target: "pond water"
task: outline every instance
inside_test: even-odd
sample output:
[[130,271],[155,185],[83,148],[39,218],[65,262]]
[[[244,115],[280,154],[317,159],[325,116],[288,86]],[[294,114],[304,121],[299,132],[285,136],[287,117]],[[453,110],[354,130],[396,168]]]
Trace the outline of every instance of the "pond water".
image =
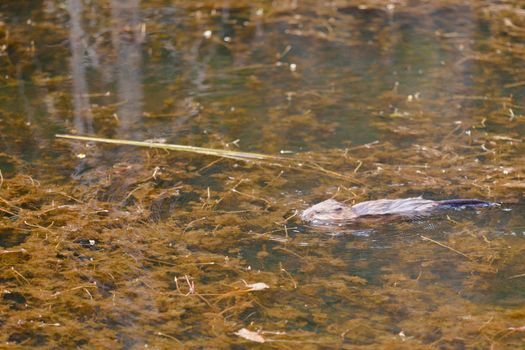
[[[72,0],[2,1],[0,7],[0,276],[1,283],[0,342],[10,348],[296,348],[340,348],[497,349],[522,347],[525,333],[525,179],[525,11],[519,1],[358,1],[209,1]],[[298,213],[315,203],[331,197],[349,204],[381,198],[402,198],[421,195],[428,199],[477,198],[503,203],[500,207],[440,211],[428,218],[316,228],[300,221]],[[255,162],[159,149],[59,139],[57,133],[186,145],[280,156],[279,160]]]

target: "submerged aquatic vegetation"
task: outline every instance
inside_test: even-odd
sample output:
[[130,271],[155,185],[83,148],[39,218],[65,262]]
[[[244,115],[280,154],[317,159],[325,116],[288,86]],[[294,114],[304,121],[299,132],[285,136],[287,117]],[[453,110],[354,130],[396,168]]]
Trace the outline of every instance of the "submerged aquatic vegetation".
[[[45,6],[9,1],[0,3],[0,276],[1,280],[0,342],[14,348],[223,348],[256,346],[286,348],[519,348],[523,342],[524,232],[525,122],[523,101],[523,12],[518,2],[435,1],[431,3],[364,1],[358,5],[348,1],[199,2],[177,1],[169,5],[154,1],[124,8],[98,1],[69,1],[64,5],[44,0]],[[496,210],[453,210],[418,221],[333,228],[311,228],[300,221],[298,213],[312,203],[332,197],[348,203],[381,198],[398,198],[418,195],[430,198],[477,197],[504,203]],[[188,152],[171,152],[166,144],[143,147],[57,140],[55,134],[94,134],[115,140],[165,139],[170,144],[199,145]]]

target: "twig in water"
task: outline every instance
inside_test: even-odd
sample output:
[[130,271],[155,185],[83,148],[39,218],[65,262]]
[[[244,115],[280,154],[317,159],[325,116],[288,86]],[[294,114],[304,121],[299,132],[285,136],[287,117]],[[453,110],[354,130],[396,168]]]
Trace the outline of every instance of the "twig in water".
[[356,168],[355,168],[353,172],[356,173],[357,173],[358,169],[359,170],[363,163],[361,160],[358,160],[358,164],[359,163]]
[[122,202],[126,202],[133,194],[134,192],[143,188],[149,185],[150,184],[146,182],[139,185],[129,192],[126,197],[122,200]]
[[0,208],[0,211],[10,215],[12,216],[16,216],[18,215],[14,213],[10,211],[9,211],[6,209]]
[[298,210],[294,210],[294,213],[288,217],[283,220],[283,223],[286,223],[287,222],[294,217],[298,215],[299,211],[298,213]]
[[294,289],[298,288],[297,287],[297,283],[290,273],[285,269],[284,268],[281,262],[279,262],[280,271],[282,272],[289,278],[293,285]]
[[449,217],[451,216],[447,215],[446,216],[447,220],[455,224],[459,224],[460,223],[456,221]]
[[67,290],[55,292],[51,297],[55,297],[65,293],[68,292],[77,290],[81,289],[92,288],[97,288],[97,286],[93,285],[81,285]]
[[249,161],[249,160],[258,161],[280,161],[289,162],[290,159],[283,157],[254,153],[216,149],[192,146],[184,145],[158,143],[135,141],[130,140],[112,139],[72,135],[58,134],[55,137],[60,138],[87,141],[107,143],[121,145],[128,145],[133,146],[164,149],[209,155],[233,159]]
[[284,252],[295,256],[301,259],[305,258],[304,257],[288,249],[281,247],[274,247],[273,250],[283,251]]
[[59,194],[78,203],[80,204],[84,204],[84,202],[67,194],[66,193],[61,191],[58,191],[53,193]]
[[93,300],[93,296],[92,295],[87,288],[83,288],[83,290],[87,293],[91,300]]
[[259,200],[264,202],[266,203],[268,208],[272,207],[272,204],[267,200],[261,197],[257,197],[243,192],[241,192],[234,188],[231,191],[238,194],[255,200]]
[[[363,183],[350,177],[324,168],[315,162],[309,161],[304,162],[297,158],[269,155],[257,153],[235,151],[200,147],[184,145],[171,144],[125,140],[72,135],[58,134],[55,137],[61,138],[85,141],[97,142],[121,145],[125,145],[141,147],[154,148],[200,154],[244,161],[264,164],[268,166],[275,166],[297,170],[318,172],[337,178],[363,185]],[[368,144],[357,147],[368,147],[374,143]],[[206,166],[198,171],[200,171],[208,167]]]
[[12,204],[8,201],[5,199],[1,197],[0,196],[0,201],[4,202],[6,205],[14,209],[21,210],[21,208],[17,206]]
[[189,275],[184,275],[184,278],[188,286],[188,292],[184,294],[181,290],[178,283],[179,278],[175,277],[174,276],[174,281],[176,286],[176,290],[180,293],[179,294],[186,297],[191,295],[192,296],[196,296],[208,305],[210,308],[215,309],[215,307],[202,295],[196,292],[195,286],[195,282],[190,280],[188,276]]
[[189,228],[195,223],[206,219],[206,217],[203,217],[192,221],[187,224],[182,233],[186,233]]
[[371,146],[379,144],[379,141],[377,140],[366,144],[360,145],[353,147],[345,149],[345,155],[350,151],[356,150],[362,148],[370,148]]
[[218,163],[224,159],[220,158],[218,159],[217,159],[206,165],[198,170],[197,169],[197,173],[201,173],[202,171],[207,169]]
[[194,281],[190,281],[188,275],[184,275],[185,279],[188,285],[189,290],[188,294],[195,294],[195,285]]
[[304,165],[310,166],[308,167],[312,168],[310,169],[322,171],[321,172],[332,176],[336,178],[344,179],[362,185],[364,185],[364,183],[358,180],[349,178],[349,177],[344,175],[324,168],[318,164],[314,162],[311,161]]
[[24,224],[28,226],[33,228],[37,228],[45,231],[50,233],[54,235],[57,235],[57,233],[51,230],[50,227],[52,227],[54,225],[54,221],[53,221],[46,227],[36,224],[32,224],[26,221],[24,221]]
[[179,344],[182,345],[183,343],[179,340],[176,338],[170,335],[160,332],[155,332],[155,335],[168,338],[175,341]]
[[521,274],[515,275],[508,277],[508,279],[513,279],[518,278],[525,277],[525,273]]
[[505,88],[512,88],[519,87],[525,85],[525,81],[517,81],[519,82],[509,83],[502,86]]
[[442,243],[427,237],[422,235],[419,236],[424,240],[426,240],[436,244],[440,246],[450,250],[458,254],[463,256],[472,261],[474,260],[474,259],[464,253],[461,252],[453,248]]
[[174,280],[176,288],[176,290],[180,293],[178,294],[184,295],[180,289],[178,282],[178,279],[175,275]]
[[11,267],[11,269],[15,275],[19,276],[20,277],[28,284],[30,284],[30,282],[20,273],[13,267]]
[[494,97],[490,96],[474,95],[455,95],[451,97],[453,98],[451,99],[462,100],[478,100],[487,101],[506,102],[512,102],[512,98],[510,97]]
[[284,172],[282,169],[279,174],[266,184],[264,187],[268,187],[276,180],[281,177],[284,173]]
[[26,250],[23,248],[22,248],[18,250],[4,250],[0,251],[0,255],[8,254],[19,253],[27,254],[27,250]]

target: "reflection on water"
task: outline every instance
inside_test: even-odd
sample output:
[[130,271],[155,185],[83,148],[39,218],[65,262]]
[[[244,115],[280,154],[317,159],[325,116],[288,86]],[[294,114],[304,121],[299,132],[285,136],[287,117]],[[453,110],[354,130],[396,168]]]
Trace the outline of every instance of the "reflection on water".
[[82,134],[89,133],[93,133],[93,120],[88,93],[89,91],[86,80],[85,68],[86,68],[85,58],[86,54],[86,37],[81,25],[81,17],[83,8],[81,0],[67,0],[67,7],[70,18],[70,31],[69,41],[71,49],[71,69],[73,84],[73,89],[72,93],[73,97],[74,113],[74,125],[77,132]]
[[[525,124],[523,50],[525,21],[519,2],[495,3],[437,1],[425,4],[388,2],[249,1],[198,2],[45,0],[38,2],[1,1],[0,6],[0,218],[1,342],[27,347],[64,348],[170,348],[251,347],[257,339],[235,335],[245,327],[276,347],[335,348],[516,348],[522,345],[525,231],[523,196]],[[431,199],[478,198],[503,202],[503,207],[443,211],[417,220],[323,228],[306,226],[297,213],[314,203],[332,197],[350,204],[378,198],[400,198],[421,195]],[[259,164],[165,151],[56,140],[56,132],[138,140],[162,138],[173,143],[295,157],[295,165]]]
[[116,52],[115,67],[117,74],[117,96],[121,103],[117,109],[116,117],[119,121],[119,127],[122,131],[119,136],[130,137],[141,137],[141,133],[134,132],[130,132],[133,127],[141,121],[142,113],[142,49],[141,45],[145,34],[146,24],[140,22],[139,14],[140,8],[140,1],[113,0],[111,3],[112,40],[114,48]]

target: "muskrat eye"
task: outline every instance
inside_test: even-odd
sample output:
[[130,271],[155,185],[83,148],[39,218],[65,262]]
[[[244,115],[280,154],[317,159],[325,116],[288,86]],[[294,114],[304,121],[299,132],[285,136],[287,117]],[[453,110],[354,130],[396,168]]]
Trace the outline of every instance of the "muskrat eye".
[[320,214],[322,212],[318,210],[313,211],[317,214]]
[[337,211],[341,211],[344,209],[342,207],[338,207],[333,210]]

